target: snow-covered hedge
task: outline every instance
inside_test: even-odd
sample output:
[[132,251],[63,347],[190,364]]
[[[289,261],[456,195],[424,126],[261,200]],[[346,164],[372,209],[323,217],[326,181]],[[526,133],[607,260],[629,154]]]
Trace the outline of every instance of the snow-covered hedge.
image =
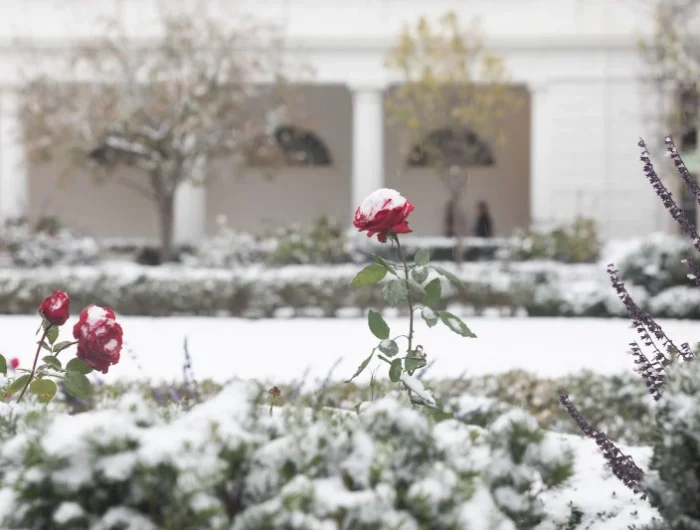
[[[121,314],[158,316],[171,314],[269,316],[288,310],[331,316],[346,308],[356,310],[372,307],[385,308],[386,304],[377,289],[351,287],[350,283],[358,269],[358,265],[320,266],[292,266],[280,268],[253,266],[234,270],[189,268],[175,265],[155,268],[115,262],[95,267],[57,267],[29,270],[0,270],[0,313],[34,313],[49,290],[60,289],[70,293],[77,304],[87,302],[115,308]],[[582,303],[581,295],[571,296],[566,291],[591,274],[590,266],[564,267],[549,263],[532,263],[517,264],[481,263],[467,264],[461,271],[448,262],[444,268],[454,271],[465,281],[466,287],[460,292],[447,283],[443,283],[443,299],[446,304],[467,306],[479,310],[490,307],[507,308],[512,311],[524,308],[536,315],[608,314],[616,302],[605,283],[595,286],[589,301]]]
[[[354,313],[371,307],[383,309],[387,306],[376,288],[349,287],[359,265],[266,267],[261,265],[232,269],[202,269],[176,265],[151,267],[119,262],[107,262],[98,266],[37,268],[32,270],[0,269],[0,314],[33,314],[48,292],[58,288],[69,292],[78,305],[92,303],[110,307],[125,315],[165,316],[174,314],[247,316],[303,315],[334,316]],[[443,282],[443,304],[463,314],[479,313],[490,307],[513,314],[524,312],[532,316],[623,316],[624,311],[604,272],[595,265],[566,265],[549,262],[523,262],[517,263],[482,262],[464,264],[461,269],[450,263],[440,264],[457,275],[465,282],[465,289],[459,290]],[[658,317],[693,318],[700,315],[700,301],[693,287],[683,287],[683,298],[676,292],[671,298],[665,291],[650,299],[642,287],[629,286],[630,290],[643,307],[653,306]]]
[[696,252],[691,241],[687,237],[673,236],[666,234],[651,234],[650,236],[610,245],[608,260],[615,262],[619,270],[621,277],[626,283],[644,287],[653,296],[672,287],[692,285],[687,276],[689,272],[688,267],[681,260],[694,257]]
[[599,259],[602,248],[602,243],[599,235],[596,221],[588,218],[579,218],[568,224],[564,224],[547,231],[539,230],[529,230],[516,233],[512,243],[504,249],[509,259],[520,260],[542,260],[546,259],[568,263],[592,263]]
[[61,412],[59,403],[42,412],[0,406],[0,528],[102,529],[153,529],[180,528],[258,530],[359,528],[363,529],[392,528],[433,530],[463,528],[555,528],[571,519],[570,510],[559,502],[557,510],[548,509],[541,495],[562,485],[572,475],[572,455],[566,443],[541,431],[532,417],[519,410],[508,410],[484,429],[453,418],[438,422],[423,410],[412,407],[406,396],[397,394],[361,406],[358,412],[287,407],[272,409],[262,403],[257,385],[237,382],[190,410],[172,409],[165,412],[130,394],[91,412],[71,416]]
[[83,265],[97,262],[101,250],[93,238],[76,237],[66,230],[58,228],[52,232],[41,230],[34,230],[29,224],[21,222],[9,222],[0,227],[0,266],[10,266],[28,268],[61,265]]

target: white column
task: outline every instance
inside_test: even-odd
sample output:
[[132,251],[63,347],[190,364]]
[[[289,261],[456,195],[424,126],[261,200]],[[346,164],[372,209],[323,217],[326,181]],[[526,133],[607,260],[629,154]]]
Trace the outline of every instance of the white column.
[[10,220],[25,217],[28,212],[28,170],[26,158],[26,152],[21,135],[21,124],[19,116],[20,105],[19,94],[14,91],[0,89],[0,223]]
[[530,104],[531,108],[530,127],[530,139],[531,143],[530,158],[530,216],[532,228],[544,227],[553,221],[551,168],[553,163],[552,148],[553,139],[551,134],[552,120],[551,107],[549,98],[550,92],[545,84],[530,86]]
[[207,167],[205,159],[199,159],[192,171],[192,179],[181,183],[176,192],[174,210],[174,241],[175,245],[196,244],[206,236],[207,191],[206,182],[206,173]]
[[384,98],[383,88],[373,87],[371,88],[358,88],[353,91],[353,147],[352,170],[352,215],[365,197],[375,190],[384,187]]

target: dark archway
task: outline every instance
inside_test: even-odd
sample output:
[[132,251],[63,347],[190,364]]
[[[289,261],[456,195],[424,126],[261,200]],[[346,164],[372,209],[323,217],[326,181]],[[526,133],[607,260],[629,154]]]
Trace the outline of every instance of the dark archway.
[[496,164],[490,145],[468,128],[458,133],[450,129],[445,128],[436,130],[428,134],[422,142],[412,147],[408,159],[408,165],[412,167],[425,167],[434,166],[439,162],[447,166],[474,167],[490,166]]
[[275,139],[285,156],[287,163],[294,166],[330,166],[333,162],[328,148],[323,140],[314,133],[310,131],[305,130],[289,125],[277,127],[274,134]]

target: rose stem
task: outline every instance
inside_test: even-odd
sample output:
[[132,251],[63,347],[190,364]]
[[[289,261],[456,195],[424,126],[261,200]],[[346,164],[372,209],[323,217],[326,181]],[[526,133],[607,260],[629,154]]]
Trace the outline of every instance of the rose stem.
[[406,286],[408,294],[407,297],[407,301],[409,308],[409,322],[408,345],[408,352],[410,353],[412,349],[412,345],[414,325],[414,310],[410,291],[409,278],[409,271],[407,262],[399,241],[398,235],[393,234],[393,238],[396,243],[399,257],[403,264],[405,274]]
[[25,394],[35,374],[38,358],[45,340],[49,331],[53,327],[50,325],[45,328],[42,336],[38,344],[37,350],[35,356],[31,372],[27,381],[24,387],[17,400],[17,403],[19,403]]

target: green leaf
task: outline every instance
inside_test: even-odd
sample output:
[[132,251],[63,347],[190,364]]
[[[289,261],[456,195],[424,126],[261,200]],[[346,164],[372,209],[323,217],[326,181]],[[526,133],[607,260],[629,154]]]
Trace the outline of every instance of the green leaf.
[[86,364],[81,360],[77,358],[73,358],[67,363],[66,367],[66,371],[75,373],[84,374],[88,374],[92,372],[94,368],[92,368]]
[[390,306],[394,307],[398,304],[406,300],[408,297],[409,292],[403,280],[395,279],[385,284],[381,291],[382,297]]
[[433,266],[432,268],[439,274],[448,279],[448,281],[457,287],[464,287],[463,282],[452,273],[448,271],[441,267]]
[[413,278],[417,283],[422,284],[427,280],[429,273],[428,269],[424,267],[417,267],[410,272]]
[[432,408],[428,410],[430,410],[433,417],[437,423],[448,420],[454,418],[454,413],[445,411],[441,409],[437,410]]
[[7,394],[14,394],[22,390],[30,379],[30,374],[25,374],[15,379],[10,385],[6,391]]
[[425,290],[424,302],[426,306],[433,307],[437,306],[440,300],[441,296],[441,284],[439,278],[435,278],[426,285]]
[[446,311],[440,311],[438,314],[443,323],[454,332],[460,335],[465,337],[476,338],[476,336],[468,327],[463,321],[453,314]]
[[426,249],[421,249],[416,253],[415,258],[415,262],[417,266],[422,267],[428,264],[430,260],[430,252]]
[[57,370],[61,370],[62,368],[62,364],[60,360],[54,356],[46,356],[42,358],[42,361],[51,367]]
[[75,344],[77,344],[77,341],[63,341],[58,343],[53,346],[53,354],[57,354],[69,347]]
[[415,289],[422,296],[426,295],[425,294],[425,290],[423,286],[414,280],[410,278],[409,277],[408,282],[409,286]]
[[426,362],[424,358],[417,354],[414,350],[413,352],[406,356],[405,363],[405,368],[408,372],[412,372],[419,368],[426,366]]
[[389,377],[392,382],[397,382],[400,380],[403,369],[402,368],[402,363],[401,359],[394,359],[391,363],[389,371]]
[[396,269],[393,264],[390,263],[379,256],[375,255],[373,257],[374,262],[379,265],[383,267],[389,272],[392,274],[397,275]]
[[4,376],[8,375],[7,374],[7,362],[4,356],[0,354],[0,373]]
[[74,371],[67,372],[64,380],[64,384],[67,392],[78,398],[85,399],[90,397],[92,391],[90,382],[85,375]]
[[392,357],[399,353],[399,348],[397,344],[394,340],[388,339],[381,342],[378,347],[380,351],[390,357]]
[[373,349],[370,355],[361,363],[356,371],[352,377],[346,381],[345,382],[345,383],[349,383],[363,372],[368,365],[372,359],[376,349]]
[[355,276],[350,285],[353,286],[366,286],[375,284],[384,278],[387,273],[387,269],[380,265],[375,263],[374,263],[367,266],[363,269]]
[[57,391],[57,386],[54,381],[47,379],[36,379],[30,385],[29,390],[38,396],[41,403],[49,403]]
[[383,340],[388,339],[390,334],[390,329],[388,325],[384,320],[380,313],[374,310],[369,310],[368,319],[368,323],[370,330],[378,339]]
[[47,339],[50,344],[53,345],[57,339],[59,335],[59,329],[56,327],[51,327],[47,332]]
[[423,319],[430,328],[435,326],[438,322],[438,315],[431,308],[426,306],[422,308],[421,315]]
[[36,345],[41,344],[41,345],[42,348],[52,353],[52,348],[45,342],[41,342],[37,341]]

